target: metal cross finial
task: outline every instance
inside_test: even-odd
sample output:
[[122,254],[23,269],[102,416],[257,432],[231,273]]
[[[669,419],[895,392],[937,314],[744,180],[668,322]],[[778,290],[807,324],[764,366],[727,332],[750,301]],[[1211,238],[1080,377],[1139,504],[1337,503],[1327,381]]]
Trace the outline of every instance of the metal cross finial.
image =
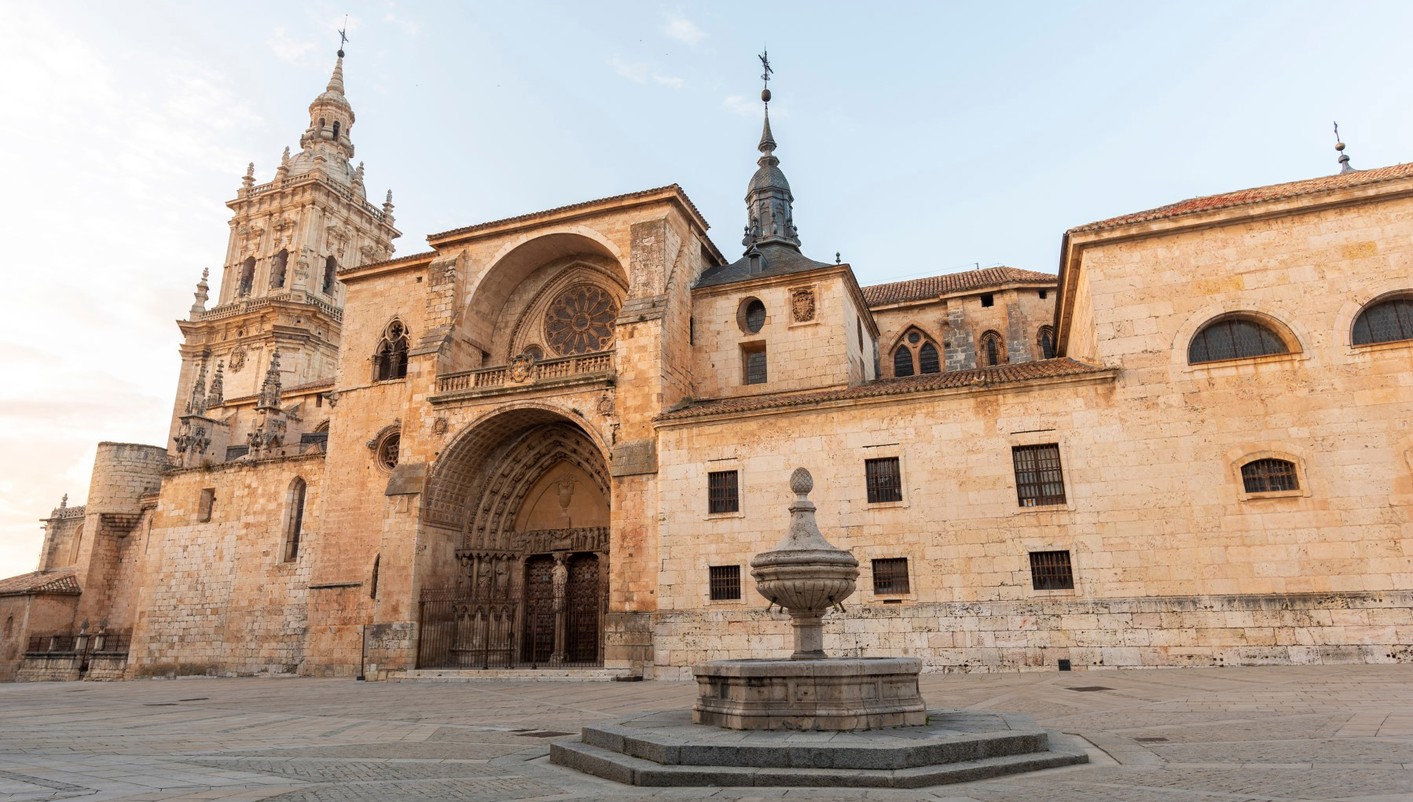
[[342,28],[338,30],[341,40],[338,54],[340,58],[344,56],[343,46],[350,41],[346,35],[347,27],[347,21],[348,17],[346,14],[344,24]]
[[1337,121],[1334,121],[1333,125],[1335,137],[1337,142],[1339,142],[1340,138]]
[[758,57],[762,64],[763,70],[762,79],[764,83],[764,88],[768,88],[768,82],[773,72],[773,68],[769,65],[768,58],[768,51],[764,50]]

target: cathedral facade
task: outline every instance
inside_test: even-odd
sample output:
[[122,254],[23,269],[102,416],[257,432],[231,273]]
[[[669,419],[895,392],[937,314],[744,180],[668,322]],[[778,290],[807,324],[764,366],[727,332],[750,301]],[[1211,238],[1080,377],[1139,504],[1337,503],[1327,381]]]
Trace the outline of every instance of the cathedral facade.
[[216,298],[204,276],[182,328],[182,370],[165,445],[101,443],[86,503],[51,512],[37,572],[0,581],[0,679],[123,678],[214,673],[389,677],[419,671],[517,669],[681,678],[701,659],[787,656],[788,628],[754,591],[748,561],[786,532],[789,472],[811,469],[822,530],[863,567],[848,615],[826,618],[828,649],[845,655],[910,654],[935,671],[1413,661],[1413,164],[1359,171],[1191,200],[1066,231],[1058,275],[1001,267],[862,288],[849,264],[807,257],[767,112],[739,250],[722,253],[683,188],[669,185],[429,235],[427,251],[393,257],[394,205],[368,201],[340,59],[298,144],[265,184],[248,172],[237,194]]

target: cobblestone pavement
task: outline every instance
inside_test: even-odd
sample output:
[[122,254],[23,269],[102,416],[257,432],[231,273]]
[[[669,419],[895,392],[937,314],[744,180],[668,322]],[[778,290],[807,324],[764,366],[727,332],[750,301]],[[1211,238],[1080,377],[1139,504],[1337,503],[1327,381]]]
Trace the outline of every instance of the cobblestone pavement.
[[456,800],[872,800],[1196,802],[1282,802],[1286,800],[1413,801],[1413,665],[1276,667],[992,675],[924,675],[923,692],[931,707],[1027,713],[1045,726],[1080,735],[1090,743],[1092,764],[1000,779],[910,791],[761,788],[629,789],[548,764],[548,742],[589,724],[636,712],[689,706],[696,687],[689,682],[601,683],[495,680],[421,684],[312,679],[185,679],[111,683],[0,684],[0,800],[277,800],[281,802]]

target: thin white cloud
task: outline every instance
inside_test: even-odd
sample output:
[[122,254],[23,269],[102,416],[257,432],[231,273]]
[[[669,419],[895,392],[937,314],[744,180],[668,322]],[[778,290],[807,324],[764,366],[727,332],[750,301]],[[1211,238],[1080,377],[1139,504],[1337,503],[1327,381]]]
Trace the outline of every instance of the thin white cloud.
[[608,60],[609,64],[619,76],[637,83],[647,83],[650,68],[645,63],[629,63],[617,56],[613,56]]
[[760,114],[760,107],[757,102],[740,95],[733,95],[725,97],[722,106],[732,113],[743,116],[755,116]]
[[685,81],[680,77],[664,75],[654,72],[648,64],[640,62],[628,62],[617,56],[613,56],[608,60],[609,64],[619,76],[638,84],[646,84],[650,82],[658,85],[680,90],[685,85]]
[[696,46],[709,35],[689,19],[679,16],[673,16],[667,23],[664,29],[664,33],[671,38],[691,46]]
[[404,33],[410,36],[416,36],[420,31],[420,23],[406,18],[397,16],[394,12],[389,12],[384,16],[384,21],[398,26],[402,29]]
[[277,58],[291,64],[302,65],[315,46],[314,42],[310,40],[301,40],[291,37],[284,27],[277,27],[267,40],[268,45]]

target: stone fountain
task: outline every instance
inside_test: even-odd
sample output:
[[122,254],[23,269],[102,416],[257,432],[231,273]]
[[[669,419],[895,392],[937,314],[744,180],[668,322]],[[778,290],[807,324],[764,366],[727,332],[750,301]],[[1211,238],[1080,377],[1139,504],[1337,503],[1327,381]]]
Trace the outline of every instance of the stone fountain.
[[750,562],[758,593],[790,615],[794,638],[794,652],[789,660],[746,659],[714,661],[693,666],[700,694],[694,709],[694,722],[742,730],[791,730],[850,731],[925,724],[927,712],[917,685],[922,662],[915,658],[828,658],[823,649],[823,616],[828,609],[842,609],[842,602],[854,592],[859,571],[857,558],[827,542],[815,521],[815,506],[808,498],[814,480],[805,468],[796,468],[789,482],[796,498],[789,508],[792,518],[786,536],[773,550],[761,553]]
[[551,743],[550,762],[623,783],[642,786],[795,786],[912,788],[980,779],[1088,761],[1086,750],[1076,739],[1039,728],[1027,717],[1007,713],[927,710],[919,692],[920,660],[913,658],[829,658],[824,652],[822,617],[853,594],[859,572],[856,558],[826,541],[816,524],[810,472],[800,467],[791,475],[791,525],[782,543],[750,561],[758,592],[790,615],[795,650],[789,659],[716,660],[693,666],[700,696],[691,710],[656,711],[582,729],[580,740]]

